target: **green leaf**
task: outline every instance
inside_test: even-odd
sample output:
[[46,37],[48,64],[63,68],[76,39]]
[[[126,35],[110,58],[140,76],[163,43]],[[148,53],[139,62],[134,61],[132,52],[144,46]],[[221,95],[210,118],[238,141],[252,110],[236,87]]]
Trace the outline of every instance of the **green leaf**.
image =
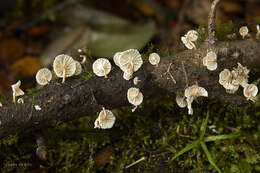
[[203,150],[204,150],[205,153],[211,165],[220,173],[221,173],[221,171],[217,166],[214,161],[210,153],[207,148],[206,144],[204,142],[200,142],[201,145]]
[[181,155],[190,150],[193,148],[197,147],[200,141],[198,140],[197,140],[193,142],[184,148],[176,154],[175,155],[171,160],[172,161]]
[[206,120],[205,118],[201,126],[201,130],[200,128],[201,131],[200,140],[202,140],[205,134],[208,121],[209,116],[209,112],[207,112]]
[[212,136],[206,137],[202,140],[205,142],[215,141],[219,140],[232,139],[239,137],[239,134],[232,134],[230,135],[222,135]]

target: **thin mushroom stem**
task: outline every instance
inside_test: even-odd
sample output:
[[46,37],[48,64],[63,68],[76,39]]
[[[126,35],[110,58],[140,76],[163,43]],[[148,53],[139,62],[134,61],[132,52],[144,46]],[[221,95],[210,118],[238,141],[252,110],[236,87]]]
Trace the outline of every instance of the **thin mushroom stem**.
[[16,103],[16,92],[14,90],[13,95],[13,103]]
[[65,83],[66,73],[65,67],[63,71],[63,76],[62,83]]
[[86,62],[86,56],[84,55],[80,55],[80,56],[82,59],[81,64],[85,64]]
[[105,117],[104,118],[108,117],[107,116],[107,115],[106,111],[104,107],[102,107],[102,108],[104,112]]
[[215,37],[216,33],[216,10],[220,0],[214,0],[211,5],[211,9],[209,13],[208,20],[208,38],[207,40],[209,44],[214,44],[216,39],[216,35]]

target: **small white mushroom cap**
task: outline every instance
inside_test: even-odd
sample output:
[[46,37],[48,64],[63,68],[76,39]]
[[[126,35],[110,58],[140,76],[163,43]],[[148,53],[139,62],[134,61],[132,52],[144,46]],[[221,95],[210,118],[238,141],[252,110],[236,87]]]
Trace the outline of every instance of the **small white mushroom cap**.
[[239,63],[238,62],[238,66],[232,70],[233,81],[231,82],[237,85],[242,85],[240,86],[245,87],[248,83],[248,78],[249,70],[245,67],[244,67]]
[[215,52],[211,51],[209,52],[208,52],[206,56],[203,58],[203,65],[207,67],[208,70],[213,71],[217,69],[217,56]]
[[40,111],[41,109],[42,108],[38,105],[34,105],[34,107],[36,111]]
[[247,26],[242,26],[239,30],[239,32],[243,39],[246,37],[244,36],[247,36],[249,31]]
[[142,66],[143,62],[141,55],[137,49],[130,49],[123,52],[121,52],[121,55],[118,62],[120,67],[122,71],[129,73],[131,73],[135,72]]
[[133,88],[129,88],[127,92],[127,97],[129,102],[135,106],[136,106],[140,105],[143,101],[143,95],[138,88],[132,87]]
[[113,58],[114,63],[118,66],[121,66],[119,64],[119,60],[122,54],[122,52],[119,52],[115,53],[115,54]]
[[149,56],[149,62],[153,65],[159,66],[158,65],[160,61],[160,56],[156,53],[151,53]]
[[106,79],[107,77],[107,76],[111,70],[111,63],[109,62],[110,61],[104,58],[100,58],[98,59],[94,62],[92,66],[93,70],[93,71],[96,75],[100,77],[105,76]]
[[185,98],[186,97],[180,97],[182,96],[178,95],[176,97],[176,102],[179,107],[183,108],[187,106],[187,102]]
[[225,69],[224,70],[220,72],[219,77],[219,82],[222,86],[223,85],[227,83],[231,83],[232,77],[232,73],[229,71],[231,70]]
[[112,112],[113,111],[107,110],[104,108],[103,109],[99,114],[98,118],[95,120],[94,125],[95,125],[94,128],[108,129],[113,127],[114,124],[116,119]]
[[13,100],[14,104],[16,101],[16,97],[19,96],[24,95],[24,92],[20,89],[21,81],[20,80],[15,84],[11,85],[11,86],[13,93]]
[[18,104],[24,104],[24,102],[23,98],[19,98],[17,101]]
[[82,67],[80,62],[76,61],[75,60],[76,65],[76,69],[74,75],[78,75],[82,73]]
[[187,88],[186,88],[184,93],[185,97],[200,97],[198,96],[208,97],[208,93],[205,88],[201,87],[200,87],[196,84],[191,86]]
[[255,101],[253,100],[256,95],[257,95],[258,91],[258,87],[254,84],[248,84],[248,85],[244,87],[243,92],[244,96],[248,99],[246,100],[250,100]]
[[189,49],[191,49],[196,48],[194,43],[193,43],[189,40],[185,37],[187,36],[183,36],[182,35],[181,40],[185,46]]
[[14,92],[16,96],[20,96],[25,94],[24,93],[20,88],[21,82],[20,79],[17,83],[12,85],[11,88],[12,86],[12,91]]
[[39,70],[36,75],[36,80],[39,85],[44,85],[48,84],[51,80],[52,79],[52,75],[51,71],[47,68],[43,68]]
[[141,80],[140,81],[138,77],[135,77],[133,80],[134,85],[137,85]]
[[193,42],[197,41],[198,37],[198,32],[194,30],[191,30],[187,32],[186,37],[187,39]]
[[54,61],[53,64],[53,68],[55,73],[59,78],[63,78],[62,84],[63,82],[64,84],[66,76],[67,77],[70,77],[74,75],[76,70],[76,64],[73,58],[67,55],[63,54],[56,56]]
[[123,74],[123,78],[126,80],[130,80],[132,78],[133,74],[134,73],[130,73],[124,72]]

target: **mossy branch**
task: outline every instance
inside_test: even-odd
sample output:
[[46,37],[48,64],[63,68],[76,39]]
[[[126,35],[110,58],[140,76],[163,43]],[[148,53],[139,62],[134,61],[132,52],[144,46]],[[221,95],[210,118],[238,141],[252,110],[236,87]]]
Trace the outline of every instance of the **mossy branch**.
[[[131,87],[137,87],[142,91],[145,100],[152,97],[172,92],[183,91],[187,86],[187,77],[189,82],[189,86],[195,84],[196,82],[207,90],[210,98],[220,99],[233,105],[240,105],[249,103],[240,91],[235,94],[228,94],[225,90],[218,82],[219,73],[226,68],[231,69],[239,63],[249,68],[260,67],[260,41],[252,38],[247,40],[241,40],[226,42],[221,42],[217,41],[209,47],[218,55],[218,68],[214,71],[209,71],[203,66],[202,59],[207,53],[209,46],[207,41],[203,42],[196,50],[185,50],[171,57],[163,57],[158,67],[153,66],[149,63],[145,63],[140,70],[135,73],[133,77],[137,76],[142,81],[135,85],[132,80],[127,81],[123,79],[123,72],[117,68],[110,73],[107,79],[95,76],[92,77],[86,81],[78,80],[84,78],[85,72],[78,78],[69,78],[64,85],[53,81],[47,86],[37,91],[37,95],[33,94],[24,96],[24,104],[13,104],[10,100],[3,103],[3,107],[0,108],[0,138],[16,133],[29,132],[54,126],[85,116],[99,112],[103,106],[110,110],[121,106],[130,105],[127,100],[127,90]],[[41,110],[39,111],[32,109],[32,104],[41,106]],[[185,71],[183,71],[183,66],[185,66]],[[172,81],[172,76],[176,80]]]

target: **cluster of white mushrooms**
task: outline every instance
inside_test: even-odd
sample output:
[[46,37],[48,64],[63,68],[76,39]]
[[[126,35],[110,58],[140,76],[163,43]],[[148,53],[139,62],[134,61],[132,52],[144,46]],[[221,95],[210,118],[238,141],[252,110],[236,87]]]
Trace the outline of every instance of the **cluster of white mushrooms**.
[[225,69],[219,73],[219,83],[225,88],[227,93],[231,93],[232,94],[236,92],[240,86],[244,88],[243,91],[244,96],[249,100],[255,101],[254,100],[258,92],[258,89],[256,85],[254,84],[248,84],[248,78],[249,70],[245,67],[244,67],[239,63],[238,62],[238,66],[231,71],[229,69]]
[[[247,26],[242,26],[241,28],[240,26],[239,33],[242,37],[244,40],[245,38],[246,37],[250,37],[249,30]],[[256,31],[257,29],[256,38],[259,38],[260,34],[260,26],[258,25],[256,25]]]
[[181,40],[185,46],[189,49],[196,49],[195,43],[193,42],[196,42],[198,38],[198,32],[194,30],[191,30],[186,33],[188,34],[185,34],[185,35],[181,37]]
[[203,65],[207,67],[208,70],[213,71],[217,69],[217,56],[215,52],[213,51],[209,51],[211,52],[208,52],[206,56],[203,58]]

